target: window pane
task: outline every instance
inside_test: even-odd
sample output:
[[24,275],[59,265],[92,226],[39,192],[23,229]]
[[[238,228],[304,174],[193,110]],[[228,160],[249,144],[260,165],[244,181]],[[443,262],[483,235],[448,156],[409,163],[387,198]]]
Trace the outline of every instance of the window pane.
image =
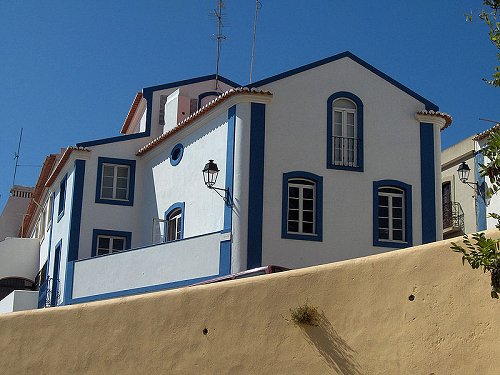
[[393,239],[395,240],[399,240],[399,241],[403,240],[403,234],[402,230],[394,230],[393,233]]
[[102,186],[105,187],[112,188],[113,186],[113,177],[104,177],[102,181]]
[[117,169],[117,177],[124,178],[128,178],[128,167],[122,167],[118,166]]
[[125,189],[118,189],[117,187],[116,192],[116,199],[127,199],[127,190]]
[[313,231],[313,224],[311,223],[305,223],[304,221],[303,226],[303,232],[306,233],[311,233],[312,235]]
[[298,222],[292,221],[288,221],[288,231],[291,232],[298,232]]
[[306,199],[312,199],[314,195],[313,189],[305,188],[303,190],[303,198]]
[[122,178],[117,178],[117,187],[120,188],[127,188],[127,181],[129,180]]
[[401,190],[396,188],[386,187],[381,187],[380,189],[379,187],[379,192],[391,193],[392,194],[398,194],[400,195],[404,192]]
[[344,108],[349,109],[355,109],[356,107],[354,103],[350,100],[349,99],[341,98],[342,99],[338,99],[333,102],[333,106],[336,107]]
[[113,250],[115,251],[119,251],[124,250],[125,246],[125,239],[123,238],[114,238],[113,241]]
[[293,197],[298,198],[299,196],[299,188],[295,187],[289,187],[289,197]]
[[352,113],[348,112],[347,115],[347,123],[349,129],[351,127],[354,128],[354,113]]
[[400,197],[393,197],[392,200],[393,207],[402,207],[402,198]]
[[108,237],[103,237],[99,236],[98,239],[98,248],[103,249],[109,249],[110,247],[110,238]]
[[290,198],[289,201],[289,208],[292,209],[298,209],[299,207],[299,200],[297,199]]
[[380,217],[384,217],[387,218],[389,213],[388,207],[381,207],[379,206],[378,212],[378,216]]
[[114,168],[115,167],[111,166],[104,165],[103,168],[103,176],[112,177],[114,176]]
[[341,137],[342,137],[342,124],[340,123],[335,123],[334,126],[334,136]]
[[299,217],[299,211],[297,210],[289,210],[288,215],[288,219],[290,220],[294,220],[298,221]]
[[308,210],[312,211],[314,206],[314,201],[312,200],[304,200],[303,203],[303,208],[304,210]]
[[402,229],[402,220],[400,219],[394,219],[393,222],[393,228],[396,229]]
[[379,206],[388,206],[388,198],[387,196],[379,195]]
[[104,255],[109,254],[109,250],[107,249],[98,249],[97,254],[98,255]]
[[392,211],[393,217],[398,218],[402,218],[402,208],[393,208]]
[[314,220],[314,216],[312,211],[304,211],[303,214],[303,221],[312,223]]
[[102,188],[101,197],[104,198],[113,198],[113,190],[112,188],[108,188],[104,187]]
[[379,229],[378,232],[378,238],[381,239],[389,239],[389,230],[387,229]]
[[379,218],[378,220],[378,224],[379,228],[389,228],[389,219],[385,218]]

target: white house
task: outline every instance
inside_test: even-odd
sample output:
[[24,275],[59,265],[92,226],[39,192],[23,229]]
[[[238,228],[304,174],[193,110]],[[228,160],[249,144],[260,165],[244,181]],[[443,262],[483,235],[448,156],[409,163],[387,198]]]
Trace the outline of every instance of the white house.
[[[59,155],[41,190],[41,199],[26,220],[28,230],[22,237],[40,237],[40,306],[70,304],[181,286],[264,265],[274,264],[294,268],[358,257],[435,241],[442,238],[440,132],[451,123],[451,117],[438,111],[437,106],[349,52],[345,52],[242,87],[222,77],[207,76],[145,88],[136,96],[119,136],[80,143]],[[45,217],[46,221],[41,232],[39,221]]]
[[[487,130],[470,137],[442,151],[442,190],[443,212],[445,203],[454,208],[447,213],[443,215],[443,222],[449,224],[444,233],[445,238],[467,233],[473,233],[496,227],[497,221],[489,217],[489,213],[500,213],[500,198],[498,194],[488,198],[487,193],[489,180],[480,175],[480,165],[488,162],[482,151],[491,133],[500,129],[500,123]],[[466,174],[459,173],[459,169]]]

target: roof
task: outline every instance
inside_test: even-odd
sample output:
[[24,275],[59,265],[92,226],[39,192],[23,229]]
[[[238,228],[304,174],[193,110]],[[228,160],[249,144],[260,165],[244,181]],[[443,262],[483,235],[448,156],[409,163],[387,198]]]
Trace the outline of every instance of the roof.
[[500,130],[500,123],[498,123],[489,129],[480,133],[479,133],[474,137],[473,138],[474,141],[478,141],[486,138],[489,137],[490,134],[499,130]]
[[43,195],[45,188],[46,181],[53,168],[56,161],[57,154],[51,154],[45,158],[43,165],[33,192],[32,197],[29,204],[24,217],[22,221],[22,225],[19,231],[20,237],[24,237],[27,233],[23,233],[24,229],[28,229],[31,224],[35,212],[37,208],[40,203],[39,201]]
[[55,180],[61,171],[69,157],[73,151],[83,151],[90,152],[90,150],[84,148],[69,146],[64,152],[62,156],[58,162],[54,170],[46,182],[45,187],[50,187]]
[[246,87],[241,87],[232,89],[223,93],[219,96],[202,107],[194,113],[182,121],[169,131],[161,135],[154,139],[146,145],[139,149],[136,155],[139,156],[144,154],[165,141],[173,135],[193,123],[197,119],[217,107],[224,102],[235,95],[248,94],[263,96],[272,96],[272,93],[268,91],[264,91],[253,89]]
[[137,93],[127,116],[120,132],[121,133],[126,135],[127,131],[131,124],[133,118],[136,112],[141,100],[143,96],[141,92]]
[[291,76],[344,58],[349,58],[398,88],[419,101],[425,105],[426,110],[438,111],[439,107],[433,103],[397,81],[347,50],[341,53],[298,67],[250,84],[247,86],[251,88],[255,87],[259,87]]
[[[215,80],[216,76],[214,73],[210,75],[202,76],[180,81],[176,81],[164,84],[153,86],[143,88],[143,95],[146,97],[150,95],[154,91],[162,90],[191,84],[211,80]],[[222,76],[218,74],[217,79],[220,81],[236,88],[241,86],[241,85]]]
[[422,110],[424,111],[419,111],[418,110],[417,115],[426,115],[438,117],[443,118],[445,121],[445,125],[440,129],[441,131],[450,126],[453,120],[451,116],[449,114],[442,112],[431,110]]

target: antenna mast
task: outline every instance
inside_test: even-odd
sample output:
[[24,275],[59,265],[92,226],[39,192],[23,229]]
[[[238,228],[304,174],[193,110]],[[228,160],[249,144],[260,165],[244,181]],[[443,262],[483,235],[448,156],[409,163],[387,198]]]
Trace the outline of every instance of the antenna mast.
[[252,78],[254,62],[254,55],[256,39],[256,30],[258,11],[261,7],[262,9],[262,5],[259,0],[256,0],[254,22],[253,33],[252,52],[251,57],[250,76],[249,83],[252,83]]
[[21,141],[22,140],[23,128],[21,128],[19,140],[17,150],[14,155],[15,165],[14,173],[13,177],[13,181],[12,185],[14,186],[15,184],[15,180],[16,176],[17,168],[19,165],[19,157]]
[[214,10],[214,14],[217,19],[217,24],[218,30],[216,40],[217,38],[217,49],[216,62],[215,85],[215,89],[218,90],[218,74],[222,40],[227,39],[222,33],[222,28],[223,26],[222,19],[224,15],[223,12],[224,5],[222,0],[218,0],[217,9]]

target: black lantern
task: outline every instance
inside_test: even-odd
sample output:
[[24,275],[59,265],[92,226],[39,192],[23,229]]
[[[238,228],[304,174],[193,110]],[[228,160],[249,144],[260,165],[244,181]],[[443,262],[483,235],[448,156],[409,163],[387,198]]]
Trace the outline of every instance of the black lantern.
[[466,163],[465,161],[461,163],[458,169],[458,172],[459,178],[463,183],[467,183],[469,176],[470,172],[470,168]]
[[[219,170],[214,160],[210,159],[208,163],[207,163],[202,171],[205,185],[210,189],[214,190],[218,195],[222,197],[226,205],[230,207],[232,206],[232,199],[230,193],[229,188],[218,188],[214,186],[216,182],[218,176]],[[222,196],[218,191],[224,191],[224,196]]]
[[210,159],[208,163],[205,166],[203,170],[203,174],[204,182],[207,187],[212,188],[213,186],[216,182],[218,176],[219,170],[216,163],[214,163],[214,160]]

